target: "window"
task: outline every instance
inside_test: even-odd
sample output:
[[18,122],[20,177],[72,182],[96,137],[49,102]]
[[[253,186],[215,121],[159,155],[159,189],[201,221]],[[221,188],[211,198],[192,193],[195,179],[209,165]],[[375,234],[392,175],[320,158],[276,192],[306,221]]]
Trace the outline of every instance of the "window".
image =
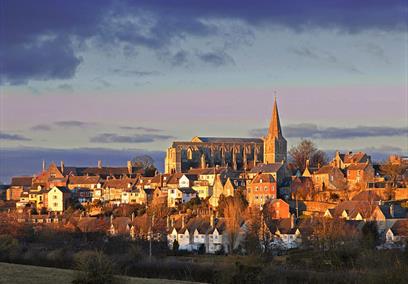
[[54,203],[53,206],[56,207],[58,206],[58,203]]
[[53,199],[58,199],[58,197],[59,196],[55,195],[54,194]]
[[264,190],[267,191],[268,189],[267,185],[266,187],[265,185]]

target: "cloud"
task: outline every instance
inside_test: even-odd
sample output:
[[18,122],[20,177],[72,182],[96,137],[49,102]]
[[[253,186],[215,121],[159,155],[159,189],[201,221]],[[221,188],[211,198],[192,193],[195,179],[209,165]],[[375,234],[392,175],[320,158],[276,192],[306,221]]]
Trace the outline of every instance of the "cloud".
[[213,52],[209,52],[203,53],[199,52],[198,51],[197,56],[202,62],[210,64],[214,66],[218,66],[230,64],[235,65],[235,62],[233,58],[225,52],[223,51],[211,51]]
[[147,132],[160,132],[164,130],[154,128],[150,128],[138,126],[135,127],[131,126],[121,126],[120,129],[127,130],[139,130]]
[[149,71],[131,70],[113,69],[112,72],[119,75],[124,76],[133,76],[138,77],[155,76],[162,75],[162,73],[158,71]]
[[[408,127],[397,127],[375,126],[359,126],[352,128],[346,128],[332,127],[320,128],[314,124],[294,124],[283,127],[284,136],[290,138],[303,138],[326,139],[349,139],[363,137],[370,137],[393,136],[404,136],[408,135]],[[250,135],[259,137],[267,134],[267,128],[261,129],[254,129],[250,131]]]
[[165,140],[172,139],[175,137],[167,135],[149,134],[136,134],[131,136],[129,135],[121,135],[110,133],[104,133],[90,138],[90,142],[95,143],[148,143],[160,140]]
[[67,128],[76,127],[80,128],[89,126],[94,123],[90,123],[81,121],[70,120],[72,121],[62,121],[54,122],[55,125],[60,127]]
[[20,141],[31,141],[31,139],[26,137],[22,135],[17,134],[13,134],[2,132],[0,132],[0,140]]
[[58,89],[64,91],[69,92],[73,92],[74,90],[72,86],[72,85],[64,83],[65,84],[60,84],[58,87]]
[[[407,2],[402,0],[373,0],[369,2],[349,0],[339,1],[316,0],[312,1],[287,0],[269,1],[265,0],[247,1],[222,0],[216,1],[160,0],[155,1],[147,0],[136,1],[122,0],[56,1],[52,0],[36,1],[13,0],[2,3],[2,25],[8,28],[0,29],[0,57],[1,71],[0,84],[25,84],[31,80],[69,79],[74,76],[83,59],[78,54],[82,46],[95,45],[103,48],[108,46],[122,48],[125,53],[134,53],[136,48],[146,48],[160,53],[168,49],[174,42],[183,40],[189,36],[202,37],[219,34],[219,27],[214,23],[218,20],[237,20],[249,26],[279,26],[302,32],[312,28],[333,29],[354,33],[370,29],[403,31],[406,27]],[[175,55],[174,62],[182,64],[185,54],[179,53]],[[220,62],[213,58],[211,62]]]
[[36,125],[30,128],[31,130],[38,131],[51,131],[52,129],[53,128],[49,125],[45,124],[38,124],[40,125]]

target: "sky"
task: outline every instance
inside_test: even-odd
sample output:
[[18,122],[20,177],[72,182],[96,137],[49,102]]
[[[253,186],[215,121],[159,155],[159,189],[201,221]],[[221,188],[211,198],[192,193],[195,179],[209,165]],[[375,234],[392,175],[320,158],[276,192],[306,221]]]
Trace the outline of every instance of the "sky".
[[88,164],[100,159],[111,165],[122,164],[139,153],[151,153],[161,169],[164,150],[175,140],[189,140],[194,136],[259,137],[263,135],[271,117],[273,98],[277,97],[283,132],[291,148],[303,138],[311,139],[323,150],[363,150],[380,158],[392,153],[408,154],[408,6],[406,1],[302,0],[256,1],[219,0],[215,1],[171,0],[110,1],[106,0],[82,1],[37,1],[3,0],[0,5],[0,181],[7,181],[13,173],[28,174],[40,169],[42,158],[48,161],[64,159],[68,164]]

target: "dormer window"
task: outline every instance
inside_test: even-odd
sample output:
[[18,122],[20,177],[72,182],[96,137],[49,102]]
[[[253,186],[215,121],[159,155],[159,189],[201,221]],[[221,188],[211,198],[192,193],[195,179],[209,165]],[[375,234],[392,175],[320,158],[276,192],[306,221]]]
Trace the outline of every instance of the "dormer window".
[[264,180],[260,179],[260,183],[264,182],[262,181]]

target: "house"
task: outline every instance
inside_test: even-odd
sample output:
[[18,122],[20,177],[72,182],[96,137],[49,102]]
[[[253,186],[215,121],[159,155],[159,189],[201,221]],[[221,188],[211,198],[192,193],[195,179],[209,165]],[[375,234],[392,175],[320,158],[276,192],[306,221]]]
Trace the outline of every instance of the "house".
[[130,235],[130,230],[131,218],[127,217],[119,217],[113,218],[113,216],[111,216],[110,221],[110,226],[108,232],[111,236],[124,235]]
[[353,220],[376,221],[385,221],[386,217],[382,211],[378,203],[374,202],[366,201],[341,201],[335,208],[331,209],[327,209],[325,213],[324,212],[324,217],[333,218],[343,218],[347,220]]
[[218,207],[218,202],[221,195],[225,197],[232,196],[234,196],[235,192],[238,187],[233,183],[230,177],[226,177],[226,181],[221,175],[217,175],[214,182],[213,191],[212,195],[209,200],[210,205],[214,207]]
[[168,207],[175,207],[179,204],[185,203],[189,201],[193,198],[197,198],[197,192],[193,189],[189,187],[185,188],[175,188],[168,189],[168,199],[167,201]]
[[253,179],[254,177],[260,173],[269,174],[273,176],[273,177],[276,181],[278,185],[283,181],[286,175],[285,167],[284,163],[273,163],[269,164],[259,163],[248,172],[248,177],[249,179]]
[[212,196],[212,189],[213,189],[208,180],[198,180],[193,182],[192,188],[198,193],[198,197],[202,199],[205,199]]
[[371,157],[365,153],[363,152],[358,152],[356,153],[350,152],[343,154],[338,151],[337,150],[335,156],[333,159],[330,164],[342,170],[346,169],[349,165],[356,163],[367,163],[365,162],[371,163]]
[[290,188],[291,198],[294,200],[313,200],[314,194],[316,193],[315,190],[312,177],[306,176],[299,176],[301,177],[294,176],[292,180]]
[[350,164],[347,168],[347,181],[349,185],[353,187],[357,186],[361,189],[362,189],[366,188],[368,183],[370,183],[374,182],[374,168],[368,161],[364,163],[356,163]]
[[408,219],[403,219],[395,222],[392,227],[387,230],[386,233],[386,244],[402,245],[403,247],[408,241]]
[[248,201],[251,206],[262,206],[268,201],[277,198],[277,183],[274,177],[270,174],[264,173],[260,173],[255,176],[247,187],[247,197]]
[[33,177],[27,176],[22,176],[18,177],[12,177],[11,183],[10,187],[6,190],[6,200],[11,200],[16,201],[20,200],[20,196],[23,191],[28,189],[31,188],[32,184]]
[[40,186],[35,187],[37,188],[32,188],[28,191],[29,203],[34,205],[36,209],[40,209],[45,208],[48,206],[48,190]]
[[48,211],[57,212],[61,212],[65,211],[69,204],[70,194],[70,190],[66,187],[59,187],[55,186],[49,190],[47,194],[48,203],[47,207]]
[[71,190],[75,189],[76,188],[86,188],[90,189],[99,188],[101,187],[101,178],[98,176],[69,176],[68,178],[68,182],[67,187]]
[[78,202],[82,204],[91,203],[93,198],[93,190],[87,187],[75,187],[75,188],[71,190],[71,195],[73,200],[77,200]]
[[272,233],[272,238],[271,243],[268,245],[273,248],[286,250],[289,249],[297,248],[301,245],[302,241],[302,236],[299,227],[295,223],[293,215],[289,218],[277,220],[274,220],[268,224],[269,231]]
[[325,165],[317,170],[312,176],[313,183],[317,191],[323,191],[329,189],[329,190],[344,189],[346,186],[346,181],[344,175],[340,169],[332,165]]
[[285,219],[290,218],[289,204],[283,200],[281,199],[272,199],[274,200],[269,200],[265,205],[264,209],[267,212],[271,219]]
[[122,192],[125,191],[130,191],[135,188],[135,185],[137,181],[137,179],[132,178],[128,178],[114,179],[113,177],[113,179],[109,179],[105,181],[102,187],[103,187],[102,196],[102,200],[107,201],[113,204],[120,204],[122,199]]
[[68,177],[67,177],[63,174],[64,170],[65,169],[58,168],[56,164],[53,161],[48,168],[49,169],[45,169],[45,163],[43,166],[43,171],[38,176],[34,177],[33,182],[33,186],[36,186],[35,187],[39,185],[47,189],[57,186],[63,187],[67,186]]

